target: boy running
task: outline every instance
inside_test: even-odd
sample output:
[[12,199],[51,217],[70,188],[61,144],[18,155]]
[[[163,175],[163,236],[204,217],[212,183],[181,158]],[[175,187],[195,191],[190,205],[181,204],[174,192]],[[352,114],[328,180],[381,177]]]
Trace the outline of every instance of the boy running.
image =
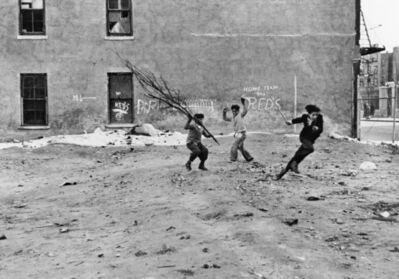
[[313,146],[315,141],[320,135],[323,131],[323,118],[318,107],[314,105],[307,105],[305,108],[308,114],[303,114],[301,117],[293,119],[290,121],[286,121],[286,125],[289,125],[301,123],[305,124],[300,134],[300,139],[301,145],[297,151],[294,156],[288,163],[285,169],[281,171],[281,173],[276,176],[276,180],[280,179],[290,170],[296,173],[299,173],[298,169],[298,165],[310,154],[315,151]]

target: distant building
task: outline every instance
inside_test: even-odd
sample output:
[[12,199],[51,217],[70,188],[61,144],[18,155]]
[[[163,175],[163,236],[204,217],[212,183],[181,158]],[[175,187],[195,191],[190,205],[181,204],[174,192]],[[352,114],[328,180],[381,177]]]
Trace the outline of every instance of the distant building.
[[[362,104],[363,116],[368,117],[368,116],[383,117],[393,117],[393,109],[395,106],[395,99],[396,101],[396,106],[397,116],[399,116],[399,97],[397,93],[395,97],[395,74],[396,76],[396,83],[399,79],[398,72],[395,72],[395,68],[394,64],[399,62],[399,47],[397,47],[391,52],[370,54],[362,57],[361,70],[359,80],[359,88]],[[398,63],[396,67],[399,67]],[[370,110],[368,115],[368,109]]]
[[187,0],[183,1],[161,0],[152,1],[142,0],[1,0],[0,5],[0,60],[2,64],[0,68],[0,129],[4,131],[43,129],[65,132],[91,130],[97,127],[128,127],[137,121],[151,121],[167,119],[171,115],[161,109],[158,103],[145,97],[142,90],[119,57],[126,58],[138,66],[163,76],[172,87],[180,89],[194,109],[203,111],[210,117],[220,117],[223,106],[237,101],[242,93],[249,98],[252,117],[266,128],[283,125],[275,113],[278,105],[289,117],[294,115],[294,92],[297,92],[297,113],[301,112],[305,104],[316,103],[336,127],[348,134],[353,116],[353,61],[359,57],[357,26],[360,1],[268,0]]

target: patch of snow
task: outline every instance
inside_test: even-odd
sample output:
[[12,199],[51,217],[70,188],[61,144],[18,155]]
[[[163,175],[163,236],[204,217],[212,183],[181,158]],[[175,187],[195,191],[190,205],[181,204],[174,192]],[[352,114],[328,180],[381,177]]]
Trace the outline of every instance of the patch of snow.
[[159,133],[159,136],[152,136],[126,135],[126,132],[122,130],[108,131],[103,131],[98,128],[92,133],[88,133],[76,135],[64,135],[54,136],[17,143],[0,143],[0,149],[15,147],[24,148],[39,148],[51,144],[70,144],[75,145],[96,147],[107,146],[135,146],[154,145],[165,146],[184,145],[186,142],[187,135],[177,132]]

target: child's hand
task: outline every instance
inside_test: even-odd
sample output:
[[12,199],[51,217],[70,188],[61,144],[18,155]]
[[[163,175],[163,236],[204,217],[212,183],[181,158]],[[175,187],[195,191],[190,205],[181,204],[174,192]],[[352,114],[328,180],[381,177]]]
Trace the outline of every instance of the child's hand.
[[225,113],[229,111],[229,108],[225,107],[223,110],[224,114]]
[[284,122],[288,125],[292,125],[292,123],[293,122],[289,121]]
[[312,129],[314,131],[318,131],[319,129],[319,127],[315,126],[313,126]]

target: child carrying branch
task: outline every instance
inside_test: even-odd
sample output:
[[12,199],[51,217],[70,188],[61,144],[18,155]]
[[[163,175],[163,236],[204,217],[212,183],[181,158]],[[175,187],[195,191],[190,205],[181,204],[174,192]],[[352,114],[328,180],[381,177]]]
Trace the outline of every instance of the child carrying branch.
[[187,170],[190,171],[192,170],[191,163],[198,157],[200,160],[199,169],[204,171],[209,170],[205,166],[205,162],[208,157],[208,149],[203,145],[201,141],[202,135],[206,137],[211,137],[211,135],[204,130],[201,124],[205,116],[201,113],[199,113],[194,115],[195,120],[189,117],[183,129],[189,130],[186,146],[191,152],[189,159],[185,165]]

